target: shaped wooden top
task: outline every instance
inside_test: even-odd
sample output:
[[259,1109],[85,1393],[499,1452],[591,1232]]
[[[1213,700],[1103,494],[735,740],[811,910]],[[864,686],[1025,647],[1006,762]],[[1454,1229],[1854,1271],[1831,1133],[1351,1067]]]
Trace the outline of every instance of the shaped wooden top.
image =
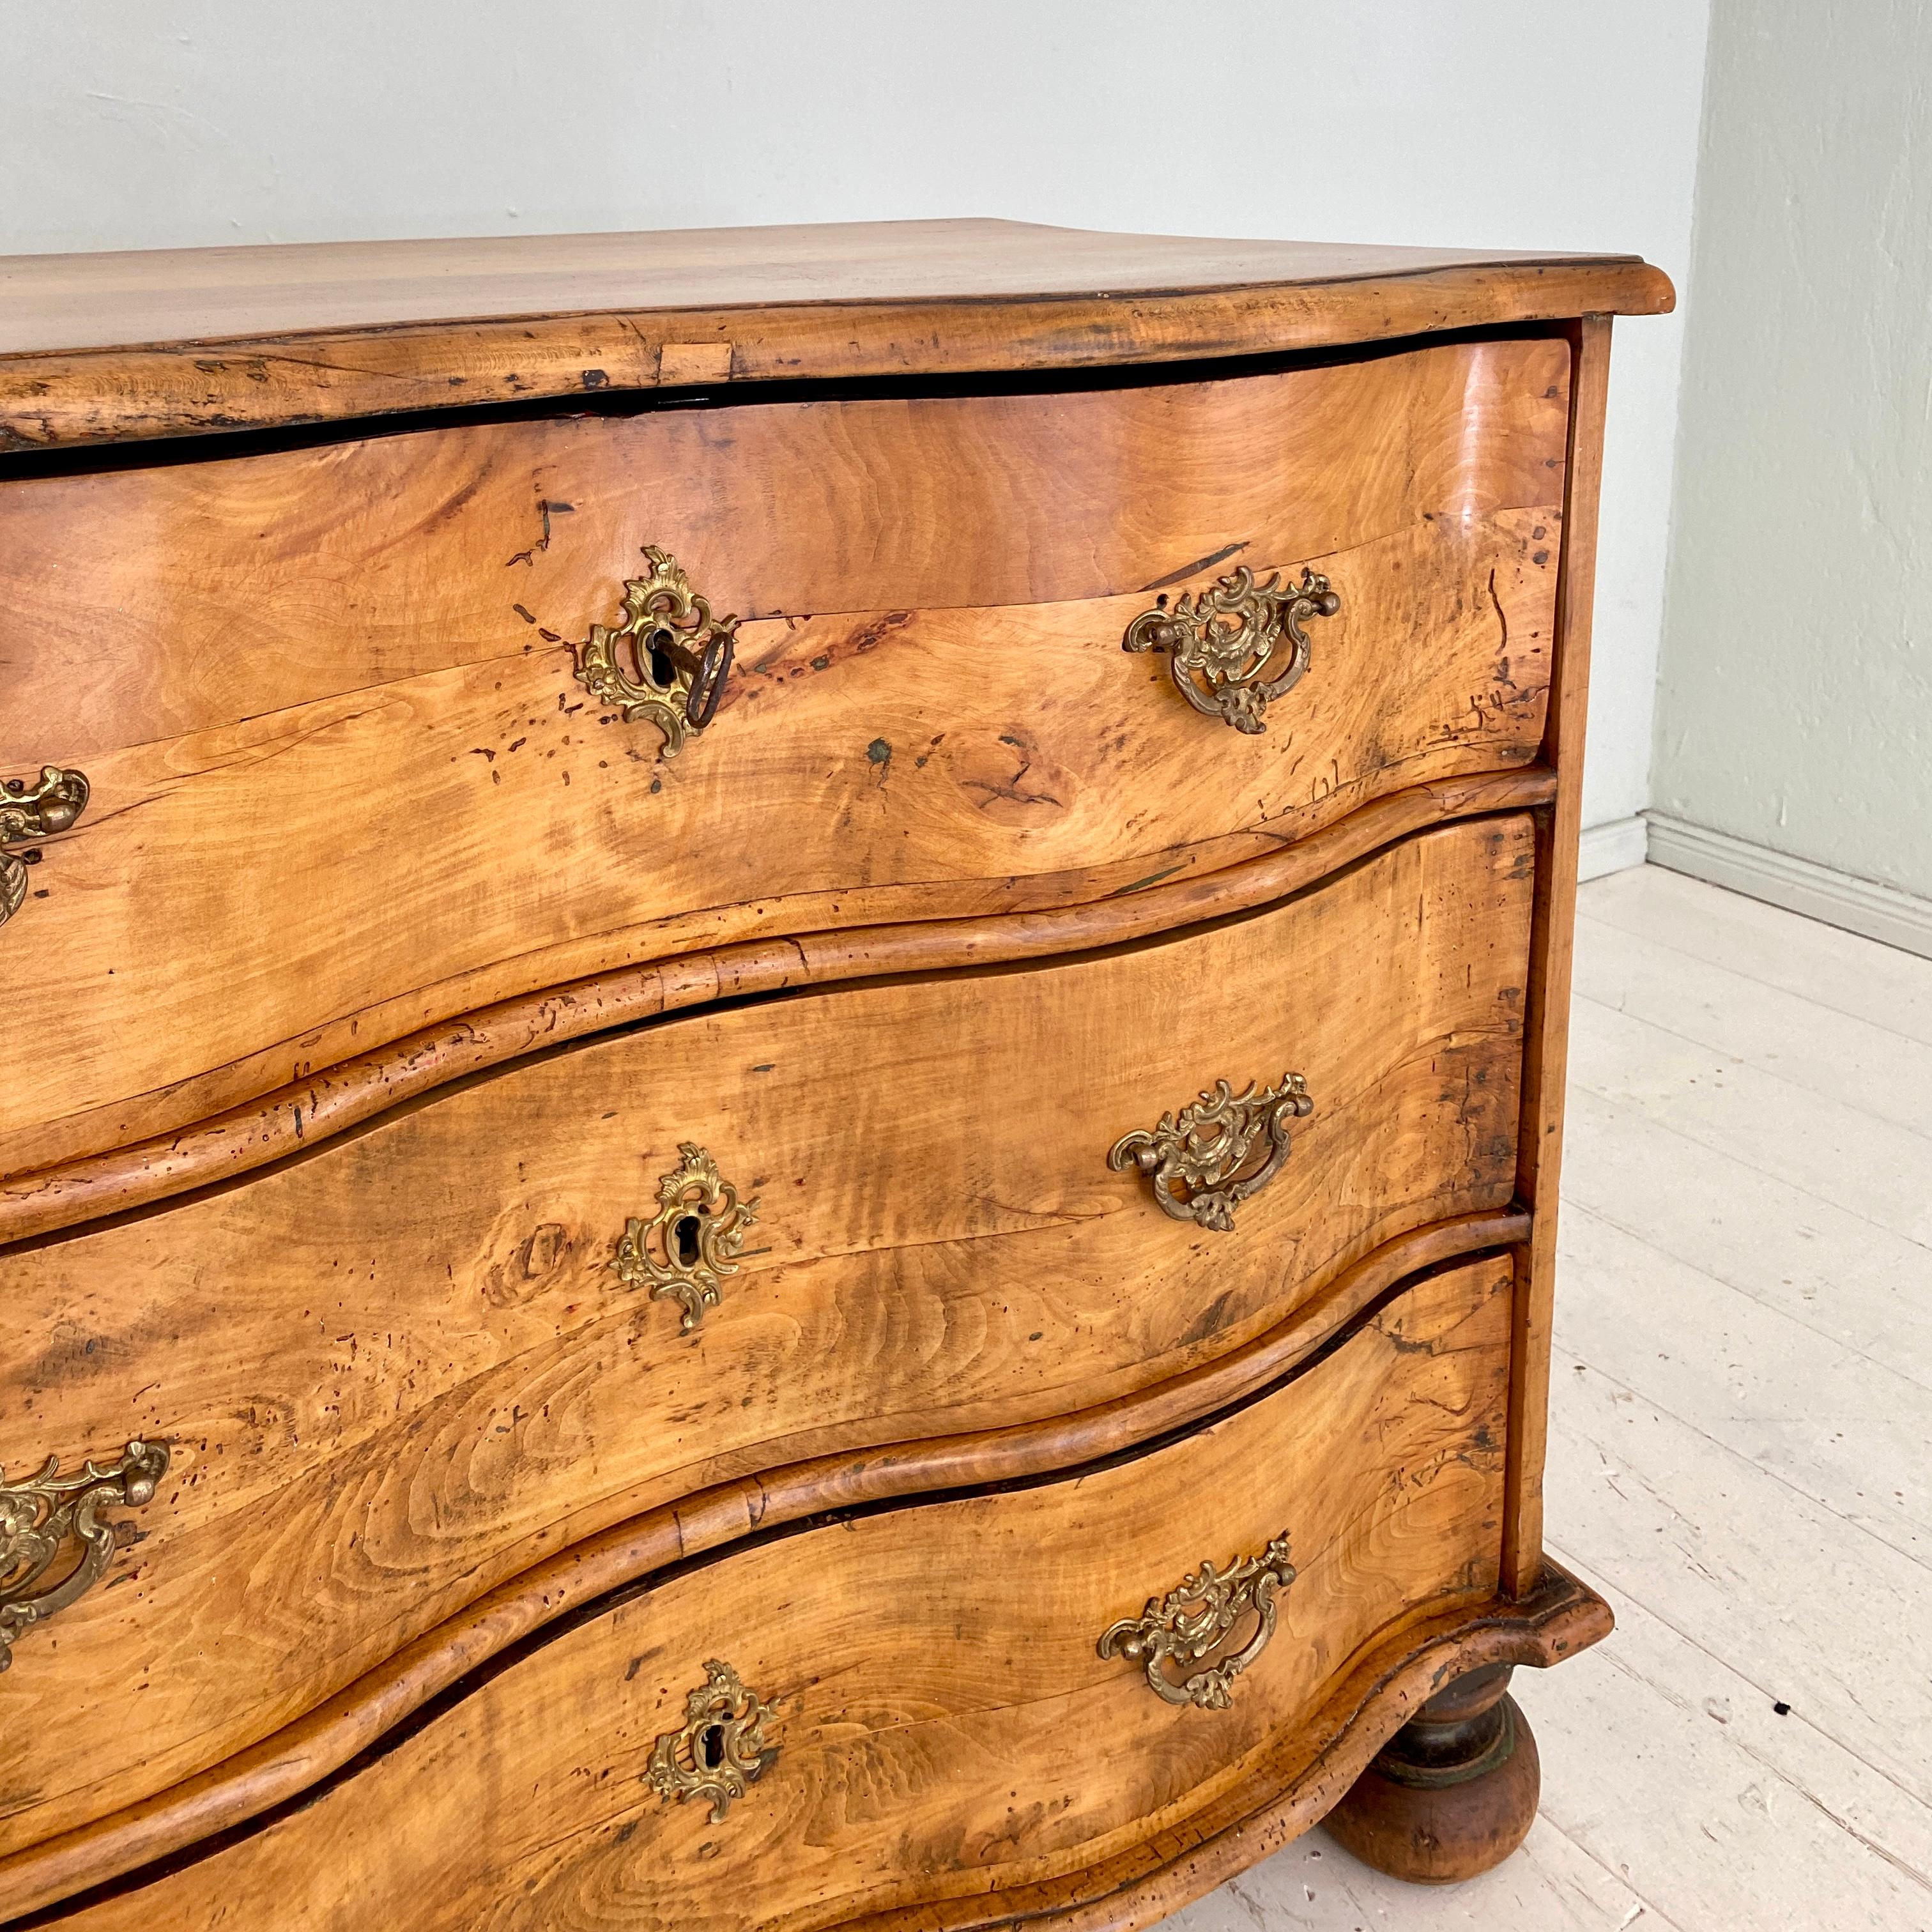
[[963,373],[1064,369],[1310,348],[1481,325],[1669,310],[1675,299],[1667,278],[1634,256],[1492,254],[1328,244],[1132,236],[996,220],[966,220],[576,236],[332,244],[0,258],[0,449],[41,448],[605,392],[789,378],[926,377]]

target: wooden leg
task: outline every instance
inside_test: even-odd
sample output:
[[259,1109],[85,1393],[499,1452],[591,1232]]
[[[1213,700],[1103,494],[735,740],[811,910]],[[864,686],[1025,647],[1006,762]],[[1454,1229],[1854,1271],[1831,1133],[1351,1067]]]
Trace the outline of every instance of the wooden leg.
[[1540,1790],[1540,1766],[1534,1738],[1519,1708],[1507,1693],[1512,1666],[1498,1664],[1462,1676],[1430,1699],[1385,1746],[1324,1822],[1331,1836],[1365,1863],[1398,1878],[1419,1883],[1448,1883],[1473,1876],[1502,1862],[1522,1842],[1535,1816]]

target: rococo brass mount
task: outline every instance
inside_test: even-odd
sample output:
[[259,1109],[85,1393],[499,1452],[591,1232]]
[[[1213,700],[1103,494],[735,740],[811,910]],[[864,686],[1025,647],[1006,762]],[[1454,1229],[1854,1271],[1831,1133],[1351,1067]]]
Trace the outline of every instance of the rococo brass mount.
[[696,593],[685,572],[668,552],[646,545],[643,553],[652,568],[649,578],[626,580],[622,603],[626,621],[616,628],[592,624],[587,643],[578,646],[577,677],[598,700],[620,706],[627,722],[643,716],[657,725],[664,736],[660,757],[675,757],[688,733],[705,730],[715,716],[730,670],[739,617],[714,618],[707,600]]
[[78,819],[88,802],[90,789],[88,780],[80,771],[44,766],[38,782],[29,790],[26,781],[16,779],[0,782],[0,924],[4,924],[23,904],[28,890],[28,867],[40,856],[37,847],[20,854],[5,850],[7,846],[40,839],[67,830]]
[[[1164,597],[1127,626],[1122,647],[1130,652],[1166,651],[1174,683],[1194,708],[1251,735],[1264,731],[1262,715],[1268,704],[1286,694],[1306,672],[1311,660],[1310,640],[1301,626],[1310,619],[1334,616],[1341,602],[1327,578],[1304,568],[1300,585],[1279,586],[1277,574],[1258,584],[1244,566],[1197,597],[1184,592],[1170,608]],[[1289,647],[1286,660],[1271,678],[1262,675],[1280,655],[1284,638]]]
[[[1279,1171],[1290,1152],[1289,1122],[1312,1112],[1303,1076],[1290,1072],[1276,1086],[1257,1090],[1252,1082],[1238,1096],[1224,1079],[1178,1114],[1164,1114],[1152,1130],[1136,1130],[1121,1137],[1108,1152],[1108,1166],[1118,1172],[1131,1165],[1150,1180],[1156,1198],[1168,1215],[1222,1232],[1233,1230],[1233,1208],[1258,1192]],[[1264,1138],[1266,1152],[1262,1164],[1245,1174]]]
[[734,1800],[741,1796],[778,1756],[778,1746],[765,1744],[764,1725],[774,1712],[776,1700],[763,1700],[745,1686],[731,1664],[714,1658],[706,1662],[706,1682],[687,1694],[685,1725],[656,1739],[646,1772],[652,1786],[665,1802],[698,1797],[710,1800],[712,1823],[721,1822]]
[[[1228,1707],[1232,1682],[1257,1660],[1276,1630],[1276,1594],[1292,1584],[1297,1572],[1288,1559],[1289,1538],[1286,1532],[1270,1540],[1261,1556],[1238,1558],[1222,1573],[1209,1560],[1163,1598],[1150,1599],[1141,1618],[1118,1621],[1101,1634],[1098,1654],[1144,1664],[1148,1683],[1166,1702],[1216,1710]],[[1225,1640],[1240,1621],[1252,1613],[1256,1627],[1243,1648],[1216,1664],[1176,1680],[1168,1673],[1170,1663],[1184,1667],[1199,1662]]]
[[659,1180],[659,1206],[655,1216],[629,1218],[610,1265],[628,1287],[647,1286],[652,1298],[675,1299],[682,1310],[681,1328],[686,1333],[697,1326],[705,1310],[718,1304],[721,1278],[736,1273],[746,1229],[755,1220],[758,1202],[740,1201],[734,1186],[724,1180],[710,1152],[694,1143],[680,1143],[681,1166]]
[[[104,1573],[118,1547],[116,1526],[100,1520],[99,1511],[113,1504],[137,1508],[151,1501],[171,1459],[166,1443],[130,1440],[120,1457],[104,1467],[87,1460],[78,1472],[62,1478],[57,1459],[51,1456],[34,1474],[14,1484],[0,1478],[0,1672],[10,1666],[13,1643],[27,1628],[75,1603]],[[71,1560],[51,1583],[42,1584],[64,1558]]]

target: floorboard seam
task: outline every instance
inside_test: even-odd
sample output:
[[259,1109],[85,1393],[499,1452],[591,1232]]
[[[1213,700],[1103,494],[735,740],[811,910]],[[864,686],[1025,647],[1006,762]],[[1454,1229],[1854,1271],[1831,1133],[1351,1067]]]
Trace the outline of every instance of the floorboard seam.
[[[1616,1882],[1636,1903],[1640,1913],[1654,1916],[1660,1925],[1669,1928],[1669,1932],[1683,1932],[1683,1928],[1642,1891],[1629,1874],[1617,1870],[1595,1852],[1540,1809],[1538,1816],[1541,1823],[1570,1846],[1578,1854]],[[1636,1922],[1636,1915],[1627,1915],[1621,1922],[1620,1930]]]
[[1911,1373],[1825,1329],[1820,1328],[1780,1304],[1767,1300],[1752,1289],[1712,1273],[1697,1263],[1655,1245],[1640,1231],[1628,1226],[1605,1210],[1573,1196],[1562,1203],[1565,1210],[1592,1220],[1623,1236],[1658,1259],[1690,1272],[1715,1287],[1738,1295],[1808,1335],[1813,1335],[1838,1348],[1847,1356],[1904,1383],[1910,1389],[1932,1396],[1932,1384],[1921,1382]]
[[1573,995],[1576,1003],[1592,1006],[1706,1052],[1716,1054],[1732,1066],[1741,1068],[1790,1088],[1793,1092],[1843,1108],[1859,1118],[1932,1144],[1932,1136],[1917,1127],[1857,1105],[1754,1060],[1742,1058],[1730,1049],[1694,1035],[1682,1033],[1648,1016],[1579,991]]
[[[1736,1161],[1763,1178],[1790,1190],[1793,1194],[1820,1203],[1889,1237],[1932,1253],[1932,1245],[1907,1232],[1870,1219],[1850,1203],[1802,1186],[1785,1175],[1776,1174],[1719,1142],[1702,1139],[1656,1117],[1638,1102],[1628,1100],[1573,1075],[1573,1084],[1612,1108],[1634,1112],[1656,1131]],[[1795,1091],[1816,1099],[1802,1088],[1794,1088]]]
[[[1612,1582],[1606,1570],[1550,1544],[1548,1553],[1580,1580],[1609,1594],[1621,1597],[1706,1658],[1748,1685],[1769,1703],[1780,1700],[1738,1662],[1726,1658],[1649,1605],[1620,1582]],[[1932,1816],[1932,1797],[1915,1790],[1814,1719],[1793,1709],[1789,1714],[1828,1744],[1842,1753],[1887,1784],[1912,1804]],[[1598,1652],[1605,1662],[1648,1684],[1649,1681],[1622,1664],[1614,1648],[1606,1647]]]
[[[1596,912],[1579,909],[1578,925],[1594,925],[1723,972],[1825,1012],[1868,1026],[1916,1046],[1932,1045],[1919,1035],[1903,1031],[1867,1013],[1840,1006],[1752,973],[1738,965],[1677,946],[1650,932],[1626,926]],[[1882,942],[1865,940],[1864,944],[1877,948]],[[1847,938],[1858,938],[1862,936],[1847,934]]]
[[1566,1346],[1559,1345],[1558,1352],[1583,1370],[1646,1403],[1730,1459],[1790,1494],[1820,1509],[1844,1527],[1859,1532],[1882,1548],[1922,1570],[1932,1570],[1932,1560],[1900,1548],[1856,1519],[1846,1515],[1834,1503],[1815,1495],[1730,1444],[1665,1403],[1605,1369],[1585,1360]]

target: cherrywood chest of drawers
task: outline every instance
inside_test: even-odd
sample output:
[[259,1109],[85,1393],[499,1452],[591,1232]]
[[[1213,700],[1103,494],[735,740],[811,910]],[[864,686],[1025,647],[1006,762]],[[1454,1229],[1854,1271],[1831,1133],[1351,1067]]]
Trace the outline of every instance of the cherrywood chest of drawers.
[[1324,1816],[1346,1844],[1412,1877],[1460,1876],[1510,1850],[1534,1808],[1535,1750],[1503,1682],[1600,1636],[1606,1610],[1543,1558],[1539,1494],[1593,536],[1610,314],[1667,308],[1669,284],[1642,262],[1114,237],[979,222],[0,262],[0,1924],[110,1928],[1144,1926]]

